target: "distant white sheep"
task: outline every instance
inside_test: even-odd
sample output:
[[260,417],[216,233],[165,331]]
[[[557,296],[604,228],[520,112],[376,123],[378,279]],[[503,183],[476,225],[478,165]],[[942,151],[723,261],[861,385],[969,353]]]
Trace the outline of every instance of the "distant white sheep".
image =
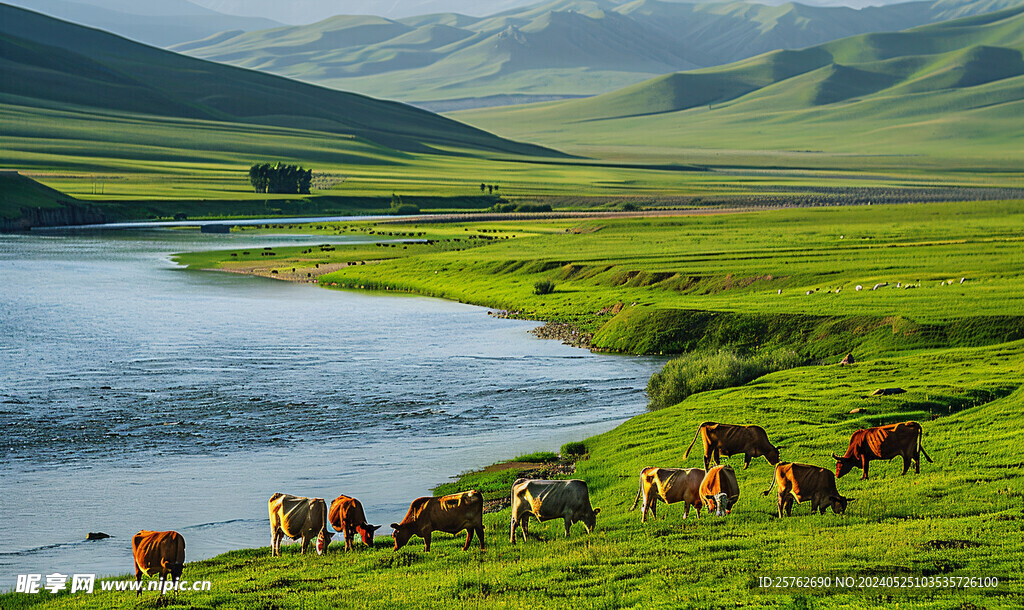
[[855,288],[856,291],[860,291],[863,290],[863,286],[861,285],[857,285]]

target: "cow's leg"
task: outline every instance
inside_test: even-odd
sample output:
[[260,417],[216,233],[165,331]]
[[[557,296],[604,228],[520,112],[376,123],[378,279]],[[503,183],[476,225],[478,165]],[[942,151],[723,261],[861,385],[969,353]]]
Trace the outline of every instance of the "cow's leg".
[[913,463],[915,470],[915,474],[920,474],[920,455],[917,451],[913,455]]
[[711,460],[712,452],[706,450],[705,452],[704,459],[704,470],[707,471],[709,470],[710,460]]
[[138,584],[137,592],[137,596],[141,596],[141,585],[142,571],[137,562],[136,565],[136,580]]
[[480,544],[480,549],[483,550],[485,549],[484,528],[482,524],[476,528],[477,534],[478,539]]
[[791,496],[787,495],[784,502],[784,506],[785,512],[787,517],[791,517],[791,513],[794,500]]
[[431,542],[432,532],[426,532],[423,536],[425,548],[425,551],[429,551]]
[[281,541],[283,537],[283,533],[280,529],[273,532],[272,539],[272,556],[280,556],[281,554],[280,547]]
[[744,456],[744,469],[748,469],[753,456],[749,453],[745,453]]
[[783,517],[784,503],[785,498],[784,494],[780,491],[777,500],[778,517],[781,518]]
[[901,476],[906,474],[911,464],[911,458],[907,455],[902,455],[903,463],[903,470]]
[[307,549],[310,539],[306,534],[302,534],[302,539],[300,552],[304,555]]
[[524,544],[527,540],[528,534],[529,514],[525,514],[521,519],[520,523],[523,534]]
[[657,506],[658,500],[657,496],[652,496],[651,501],[651,513],[652,519],[657,519]]
[[473,527],[467,527],[466,532],[467,530],[467,535],[465,543],[462,550],[468,550],[470,544],[472,540],[475,530]]
[[862,475],[861,480],[868,480],[869,461],[866,455],[861,457],[862,465],[862,471],[863,471]]
[[690,507],[689,503],[684,501],[683,510],[683,518],[684,520],[688,518],[689,511]]
[[565,536],[568,538],[570,534],[570,529],[572,522],[572,517],[567,515],[563,517],[564,522]]
[[511,518],[510,525],[510,541],[512,545],[516,544],[516,529],[518,525],[518,522],[514,513]]

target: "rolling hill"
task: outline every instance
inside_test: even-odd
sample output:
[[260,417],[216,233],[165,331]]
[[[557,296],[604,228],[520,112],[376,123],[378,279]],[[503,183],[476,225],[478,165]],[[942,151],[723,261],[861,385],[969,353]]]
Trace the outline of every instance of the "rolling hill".
[[692,4],[657,0],[553,0],[480,18],[451,13],[395,19],[361,16],[336,16],[310,25],[245,32],[229,32],[172,47],[176,50],[196,57],[262,70],[331,87],[420,104],[432,110],[546,100],[603,93],[665,73],[720,65],[773,50],[801,48],[860,33],[898,30],[1013,4],[1021,0],[945,0],[907,3],[856,10],[844,7],[813,7],[795,3],[772,6],[742,2]]
[[553,154],[540,148],[512,142],[413,107],[291,81],[281,77],[203,61],[136,43],[107,33],[64,22],[15,7],[0,4],[0,125],[7,141],[4,148],[17,148],[27,135],[34,139],[52,137],[43,123],[34,134],[26,134],[26,114],[37,117],[44,112],[72,113],[80,119],[87,115],[94,117],[92,138],[104,139],[103,117],[122,119],[127,116],[171,118],[226,123],[264,129],[273,127],[318,132],[321,144],[332,136],[359,140],[399,151],[433,153],[457,149],[498,154]]
[[716,68],[664,75],[617,91],[587,99],[462,113],[455,115],[480,127],[498,129],[502,134],[581,151],[590,147],[625,147],[637,152],[661,147],[663,155],[685,160],[684,150],[820,151],[913,158],[973,159],[991,168],[1018,165],[1024,156],[1019,144],[1024,131],[1024,6],[893,33],[865,34],[795,51],[777,51]]

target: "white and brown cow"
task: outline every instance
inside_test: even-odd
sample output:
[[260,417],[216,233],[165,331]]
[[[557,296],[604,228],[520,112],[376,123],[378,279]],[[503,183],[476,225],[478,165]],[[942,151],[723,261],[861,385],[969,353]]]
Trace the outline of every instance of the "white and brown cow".
[[280,544],[283,537],[287,536],[293,540],[302,539],[301,552],[305,553],[310,540],[316,538],[316,553],[322,556],[334,535],[327,528],[328,509],[324,499],[300,497],[276,492],[268,502],[268,507],[272,536],[272,556],[280,556]]
[[600,512],[600,508],[591,508],[587,484],[581,480],[553,480],[519,479],[513,484],[511,492],[512,512],[510,531],[510,541],[515,544],[517,527],[521,526],[525,543],[528,533],[528,521],[531,516],[542,522],[561,517],[564,521],[565,536],[569,536],[571,524],[582,521],[589,534],[596,526],[596,515]]
[[708,471],[701,482],[699,494],[709,511],[714,511],[716,516],[725,516],[731,513],[731,509],[739,499],[740,492],[734,469],[730,466],[717,466]]

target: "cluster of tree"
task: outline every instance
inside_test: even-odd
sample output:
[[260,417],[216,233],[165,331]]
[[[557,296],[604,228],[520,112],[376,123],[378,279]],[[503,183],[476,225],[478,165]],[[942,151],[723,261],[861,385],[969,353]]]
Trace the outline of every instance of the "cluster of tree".
[[284,164],[279,162],[274,165],[267,163],[255,164],[250,167],[249,174],[250,180],[255,192],[262,193],[295,194],[309,194],[312,177],[312,170],[304,170],[301,166]]
[[499,190],[499,185],[495,184],[490,184],[480,183],[480,189],[482,193],[486,191],[489,194],[493,194]]
[[519,213],[537,213],[552,212],[552,207],[548,204],[531,204],[527,203],[521,204],[500,201],[492,206],[491,210],[495,212],[504,213],[516,212]]
[[401,196],[393,193],[392,196],[390,209],[390,213],[396,215],[411,215],[420,213],[420,208],[414,204],[403,203]]

